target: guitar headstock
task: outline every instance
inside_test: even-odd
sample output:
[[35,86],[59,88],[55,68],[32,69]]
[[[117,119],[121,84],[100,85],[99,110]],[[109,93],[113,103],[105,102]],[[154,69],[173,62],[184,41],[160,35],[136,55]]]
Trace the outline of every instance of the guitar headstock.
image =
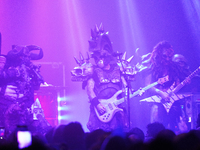
[[168,75],[162,78],[159,78],[157,82],[160,84],[162,84],[168,81],[169,81],[169,76]]

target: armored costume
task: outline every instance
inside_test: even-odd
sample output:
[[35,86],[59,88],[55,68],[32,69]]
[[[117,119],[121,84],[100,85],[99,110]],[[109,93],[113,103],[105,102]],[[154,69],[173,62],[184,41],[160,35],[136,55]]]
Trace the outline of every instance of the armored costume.
[[[12,50],[8,52],[6,64],[4,70],[4,74],[0,81],[4,81],[4,83],[2,86],[1,93],[1,101],[6,109],[5,108],[4,115],[4,125],[9,133],[13,131],[16,127],[16,125],[23,124],[30,125],[33,118],[32,116],[31,109],[31,105],[33,104],[34,100],[34,90],[38,90],[40,86],[40,85],[43,81],[43,77],[40,74],[40,66],[37,66],[32,63],[31,60],[37,60],[42,58],[43,56],[43,52],[41,48],[33,45],[27,46],[21,46],[13,45]],[[34,51],[32,50],[39,50],[39,54],[33,53],[30,51]]]
[[[91,104],[90,107],[90,113],[89,120],[87,124],[88,129],[91,131],[98,129],[102,129],[106,131],[111,131],[115,129],[120,127],[124,128],[128,128],[128,123],[126,111],[126,107],[124,103],[117,104],[119,98],[123,98],[123,93],[118,91],[123,89],[125,90],[127,86],[127,82],[134,79],[135,71],[133,67],[131,67],[130,62],[132,58],[125,60],[125,54],[120,62],[119,55],[115,56],[112,47],[112,45],[108,36],[108,33],[105,33],[102,25],[102,23],[98,29],[97,25],[94,30],[91,30],[91,38],[89,41],[89,52],[91,53],[91,57],[94,58],[96,64],[91,64],[89,61],[89,56],[85,61],[81,53],[80,55],[81,59],[79,60],[75,58],[77,63],[79,64],[79,67],[75,67],[71,72],[72,76],[72,81],[82,81],[84,90],[86,88],[89,99]],[[125,79],[125,76],[130,77]],[[115,104],[111,104],[115,102],[113,101],[117,102]]]
[[[5,84],[5,79],[4,81],[5,75],[6,74],[4,69],[5,67],[6,60],[6,56],[2,55],[0,55],[0,100],[4,99],[3,98],[3,87]],[[4,102],[0,101],[0,127],[4,127],[5,123],[4,125],[4,113],[6,109],[5,104],[4,106]]]

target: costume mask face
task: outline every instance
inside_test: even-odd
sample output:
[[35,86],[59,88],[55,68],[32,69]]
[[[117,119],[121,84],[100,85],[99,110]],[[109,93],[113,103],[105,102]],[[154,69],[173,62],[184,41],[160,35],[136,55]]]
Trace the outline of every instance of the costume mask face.
[[98,66],[98,67],[102,68],[108,65],[112,59],[111,57],[112,57],[110,53],[109,55],[109,52],[105,50],[100,50],[102,51],[94,52],[92,57],[94,58],[96,63]]
[[168,64],[172,62],[173,53],[173,49],[171,48],[168,49],[164,48],[162,54],[162,64],[168,65]]
[[179,54],[175,54],[172,59],[173,61],[177,63],[182,67],[188,68],[189,67],[187,63],[187,61],[183,55]]
[[105,60],[101,59],[97,62],[97,65],[101,68],[102,68],[106,65],[104,65],[104,61]]
[[98,29],[97,24],[94,29],[95,30],[91,30],[91,36],[89,42],[89,51],[91,52],[92,56],[92,58],[94,58],[96,65],[100,67],[101,68],[106,67],[112,60],[112,55],[111,55],[113,52],[112,45],[108,35],[108,32],[104,32],[103,26],[102,23]]

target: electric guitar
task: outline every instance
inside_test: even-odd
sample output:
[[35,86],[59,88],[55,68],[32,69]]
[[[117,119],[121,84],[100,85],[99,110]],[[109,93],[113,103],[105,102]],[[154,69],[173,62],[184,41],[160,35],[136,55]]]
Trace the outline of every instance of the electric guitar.
[[[124,91],[120,90],[116,92],[111,98],[107,99],[99,99],[100,104],[106,109],[105,113],[104,114],[100,114],[96,108],[95,106],[94,108],[95,112],[99,120],[105,123],[106,123],[112,120],[112,119],[116,112],[121,111],[123,111],[124,110],[120,108],[117,106],[125,101],[124,98],[119,98],[121,99],[116,98]],[[168,81],[169,80],[168,76],[161,78],[157,81],[143,88],[141,88],[133,93],[129,95],[131,99],[133,97],[141,94],[141,90],[143,92],[151,88],[152,87],[156,86],[158,84],[162,84]]]
[[164,107],[167,112],[168,113],[171,107],[175,101],[182,99],[186,97],[192,96],[192,94],[175,94],[187,83],[188,79],[192,79],[200,70],[200,65],[195,71],[190,74],[187,78],[175,87],[174,88],[174,83],[166,92],[166,93],[170,94],[169,101],[162,100],[162,99],[159,95],[155,95],[144,99],[140,100],[140,102],[145,102],[143,101],[149,102],[153,102],[162,103]]

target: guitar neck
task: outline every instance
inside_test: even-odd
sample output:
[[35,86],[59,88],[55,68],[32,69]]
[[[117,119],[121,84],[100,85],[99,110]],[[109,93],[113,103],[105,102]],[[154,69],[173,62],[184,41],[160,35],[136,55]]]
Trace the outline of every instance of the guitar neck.
[[[133,96],[139,95],[139,94],[141,90],[145,91],[151,88],[152,87],[156,86],[158,83],[158,81],[155,82],[143,88],[138,90],[131,94],[130,93],[130,98],[135,97]],[[114,103],[117,105],[118,105],[124,102],[124,98],[122,98],[118,100]]]
[[130,94],[130,98],[131,98],[139,94],[141,90],[145,91],[157,85],[159,83],[157,81],[143,88],[136,91],[132,94]]
[[184,85],[185,87],[185,83],[186,84],[188,79],[192,79],[199,71],[200,69],[200,65],[195,71],[190,74],[187,78],[178,85],[177,86],[173,91],[173,93],[177,93]]

